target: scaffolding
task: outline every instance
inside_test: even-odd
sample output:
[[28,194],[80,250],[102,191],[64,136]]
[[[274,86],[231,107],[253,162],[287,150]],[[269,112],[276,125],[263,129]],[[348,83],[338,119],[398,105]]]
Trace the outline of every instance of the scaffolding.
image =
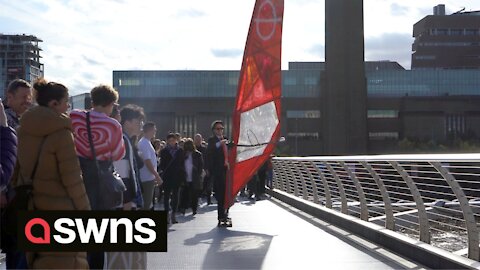
[[44,66],[40,61],[41,58],[40,53],[41,49],[39,43],[43,41],[35,36],[22,34],[23,35],[12,35],[0,34],[0,80],[1,86],[5,89],[12,80],[19,78],[31,82],[35,81],[38,77],[43,77],[44,71]]

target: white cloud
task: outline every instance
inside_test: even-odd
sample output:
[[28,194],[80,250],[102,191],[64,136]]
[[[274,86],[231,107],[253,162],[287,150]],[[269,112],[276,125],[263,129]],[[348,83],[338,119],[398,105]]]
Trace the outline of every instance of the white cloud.
[[393,16],[403,16],[407,15],[409,11],[409,7],[401,5],[397,3],[392,3],[390,6],[390,11]]
[[215,48],[211,50],[211,51],[214,56],[220,58],[237,58],[243,54],[243,51],[239,49],[215,49]]
[[[393,60],[398,62],[405,68],[410,69],[411,53],[411,46],[413,39],[410,34],[396,33],[385,33],[379,36],[370,38],[365,41],[365,59],[369,61]],[[396,52],[394,56],[392,52]]]
[[[33,34],[44,40],[42,55],[47,79],[60,81],[71,88],[73,94],[86,92],[99,83],[112,83],[112,70],[144,69],[239,70],[253,7],[255,0],[185,0],[179,1],[157,0],[84,0],[80,1],[66,0],[34,0],[16,1],[0,0],[0,32]],[[398,61],[406,67],[410,66],[408,57],[411,47],[405,37],[411,34],[414,23],[432,12],[432,7],[438,4],[438,0],[364,0],[366,56],[369,60],[378,58]],[[282,55],[283,68],[287,68],[289,61],[324,61],[324,0],[286,0],[285,4]],[[479,4],[472,0],[444,0],[448,12],[456,11],[465,6],[467,10],[478,8]],[[402,37],[402,48],[390,49],[392,37]],[[391,10],[395,7],[401,12],[402,16],[392,16]],[[386,42],[385,49],[381,42]]]

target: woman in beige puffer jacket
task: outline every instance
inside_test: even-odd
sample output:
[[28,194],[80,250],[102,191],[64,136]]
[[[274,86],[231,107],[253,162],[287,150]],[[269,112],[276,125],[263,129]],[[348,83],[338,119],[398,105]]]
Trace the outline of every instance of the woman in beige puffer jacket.
[[[16,171],[13,180],[13,185],[18,186],[31,183],[26,183],[30,177],[37,158],[39,156],[39,162],[33,181],[33,202],[29,202],[33,210],[90,210],[90,205],[87,197],[79,163],[75,149],[70,118],[65,113],[68,108],[68,90],[65,86],[52,82],[48,83],[43,79],[33,84],[39,106],[32,108],[23,115],[20,121],[20,126],[18,130],[18,159]],[[29,268],[38,269],[50,269],[54,268],[69,269],[88,269],[88,264],[85,252],[27,252],[27,259]],[[40,145],[44,138],[44,144]]]

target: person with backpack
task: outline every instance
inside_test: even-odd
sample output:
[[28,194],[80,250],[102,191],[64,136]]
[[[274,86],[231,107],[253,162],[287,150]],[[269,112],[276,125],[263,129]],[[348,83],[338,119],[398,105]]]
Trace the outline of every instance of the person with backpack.
[[[73,136],[71,119],[65,114],[69,106],[68,88],[61,84],[40,79],[33,84],[36,100],[39,106],[33,108],[24,113],[20,121],[20,126],[18,130],[18,160],[12,182],[12,186],[15,190],[18,197],[22,190],[31,190],[24,194],[31,194],[29,199],[25,202],[30,210],[48,211],[53,210],[91,210],[90,205],[85,188],[78,159],[76,154]],[[58,268],[67,269],[87,269],[88,265],[86,252],[26,252],[28,268],[35,269]]]
[[[83,176],[88,196],[93,210],[107,210],[102,202],[108,194],[100,194],[102,193],[99,187],[99,181],[97,164],[103,166],[113,166],[113,162],[122,159],[125,154],[125,146],[122,134],[122,127],[118,121],[110,117],[118,99],[118,94],[116,90],[110,86],[106,85],[99,85],[91,90],[92,109],[88,111],[82,110],[73,110],[70,114],[72,121],[73,129],[75,136],[75,143],[77,154],[81,162]],[[90,268],[95,269],[103,269],[105,252],[89,252],[88,256]],[[92,163],[93,159],[99,164]]]
[[[118,94],[116,90],[110,86],[106,85],[99,85],[91,90],[92,109],[88,111],[82,110],[73,110],[70,114],[72,121],[73,129],[75,136],[75,144],[77,153],[80,158],[93,159],[93,155],[88,133],[87,118],[89,118],[90,128],[93,140],[92,144],[97,160],[114,162],[123,158],[125,154],[125,146],[122,134],[122,127],[118,121],[110,117],[113,109],[118,99]],[[90,176],[84,178],[86,187],[93,210],[105,210],[99,204],[99,196],[105,196],[105,194],[99,194],[97,186],[98,177]],[[83,173],[89,174],[87,171]]]

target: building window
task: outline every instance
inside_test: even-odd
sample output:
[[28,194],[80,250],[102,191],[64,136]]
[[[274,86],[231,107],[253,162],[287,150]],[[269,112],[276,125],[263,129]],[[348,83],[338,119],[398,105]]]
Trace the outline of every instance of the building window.
[[317,78],[313,77],[306,77],[304,80],[305,85],[317,85]]
[[450,35],[455,36],[459,36],[463,35],[463,29],[450,29]]
[[320,111],[318,110],[312,110],[306,111],[298,110],[291,110],[287,111],[287,118],[294,118],[292,119],[299,118],[320,118]]
[[150,78],[145,78],[145,85],[150,86],[172,86],[176,85],[176,81],[175,78],[169,77],[152,77]]
[[234,86],[236,86],[238,84],[238,80],[240,79],[236,78],[232,78],[232,77],[228,79],[228,84]]
[[472,59],[476,59],[474,60],[480,59],[480,55],[466,55],[465,58]]
[[417,60],[435,60],[436,58],[436,56],[432,55],[416,55],[415,58]]
[[140,86],[141,84],[140,80],[138,79],[121,79],[117,80],[119,81],[118,85],[121,86]]
[[297,84],[296,79],[295,77],[285,77],[284,80],[284,85],[295,85]]
[[424,45],[422,46],[435,47],[454,47],[471,46],[476,46],[479,44],[475,42],[426,42],[422,44]]
[[180,134],[184,137],[189,137],[193,138],[193,137],[196,133],[197,129],[196,124],[196,119],[194,115],[176,115],[175,118],[175,132],[181,133]]
[[227,137],[231,136],[232,132],[232,118],[231,116],[227,116],[225,117],[224,126],[225,130],[224,131],[224,135]]
[[383,79],[375,78],[373,79],[369,79],[368,83],[369,82],[371,84],[381,84],[383,83]]
[[319,133],[317,132],[292,132],[287,134],[287,137],[296,138],[306,140],[318,140],[319,138]]
[[446,128],[447,134],[464,134],[465,132],[465,119],[464,115],[458,114],[450,114],[446,116]]
[[448,33],[448,29],[436,29],[435,34],[436,35],[447,35]]
[[368,118],[398,118],[398,110],[368,110]]
[[397,140],[399,137],[399,133],[397,132],[369,132],[369,138],[372,140]]
[[465,35],[470,36],[474,36],[479,35],[479,29],[466,29],[465,31]]

